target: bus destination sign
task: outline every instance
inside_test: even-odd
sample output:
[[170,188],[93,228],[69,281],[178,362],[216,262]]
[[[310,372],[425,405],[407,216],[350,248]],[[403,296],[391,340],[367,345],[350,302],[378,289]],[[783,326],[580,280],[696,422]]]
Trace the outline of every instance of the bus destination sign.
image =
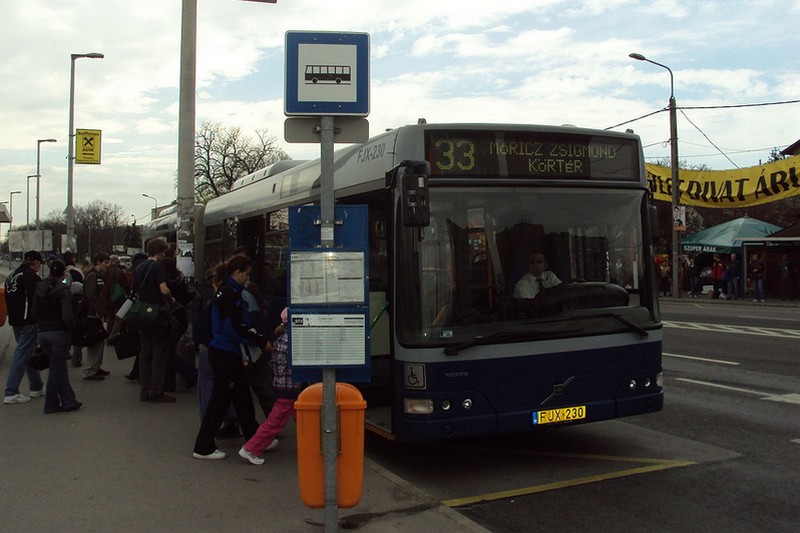
[[582,179],[640,181],[639,159],[636,142],[632,139],[576,134],[554,134],[546,132],[471,130],[450,131],[446,130],[427,130],[426,135],[426,152],[433,176],[456,177],[480,176],[487,177]]

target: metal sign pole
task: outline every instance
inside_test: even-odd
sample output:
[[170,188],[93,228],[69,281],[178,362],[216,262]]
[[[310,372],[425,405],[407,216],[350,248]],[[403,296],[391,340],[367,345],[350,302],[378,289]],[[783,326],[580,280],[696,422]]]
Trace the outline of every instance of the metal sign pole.
[[[337,467],[339,435],[338,420],[336,409],[336,368],[322,368],[323,379],[322,432],[324,464],[325,522],[325,531],[331,533],[336,532],[338,519],[337,515],[338,505],[337,483],[338,479]],[[321,175],[320,210],[320,237],[321,248],[333,248],[334,244],[335,209],[334,180],[334,116],[320,116],[321,153],[320,164]]]

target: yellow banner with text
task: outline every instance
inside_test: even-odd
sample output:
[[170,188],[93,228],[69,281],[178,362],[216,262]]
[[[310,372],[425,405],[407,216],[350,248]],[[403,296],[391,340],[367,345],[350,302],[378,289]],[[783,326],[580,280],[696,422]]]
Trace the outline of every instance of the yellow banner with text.
[[[790,158],[758,166],[740,169],[717,171],[703,171],[680,169],[679,176],[680,204],[703,207],[718,208],[743,207],[754,206],[788,198],[800,194],[800,156],[795,156]],[[646,163],[647,183],[655,200],[672,201],[671,168]]]

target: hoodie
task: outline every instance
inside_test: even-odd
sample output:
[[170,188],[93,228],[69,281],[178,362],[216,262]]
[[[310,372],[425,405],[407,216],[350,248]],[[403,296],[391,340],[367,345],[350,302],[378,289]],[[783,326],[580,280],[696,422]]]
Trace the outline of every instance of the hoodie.
[[63,278],[48,277],[37,284],[33,305],[33,312],[38,321],[40,332],[55,331],[67,331],[75,327],[75,321],[72,308],[72,298],[67,280]]

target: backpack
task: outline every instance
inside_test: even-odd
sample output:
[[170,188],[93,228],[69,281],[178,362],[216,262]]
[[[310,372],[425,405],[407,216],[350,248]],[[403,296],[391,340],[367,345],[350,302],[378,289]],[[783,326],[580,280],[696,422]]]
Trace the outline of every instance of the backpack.
[[73,282],[70,286],[73,316],[75,321],[75,326],[71,332],[71,345],[76,346],[92,346],[103,340],[107,335],[101,320],[96,317],[89,318],[89,310],[88,303],[83,293],[83,284],[80,282]]
[[83,282],[73,282],[69,287],[71,295],[72,307],[72,312],[76,325],[78,325],[85,321],[88,316],[88,303],[83,293]]
[[210,287],[204,287],[200,290],[202,297],[200,311],[194,315],[192,322],[192,340],[197,345],[202,344],[208,346],[212,339],[212,323],[213,305],[220,292],[210,293]]

